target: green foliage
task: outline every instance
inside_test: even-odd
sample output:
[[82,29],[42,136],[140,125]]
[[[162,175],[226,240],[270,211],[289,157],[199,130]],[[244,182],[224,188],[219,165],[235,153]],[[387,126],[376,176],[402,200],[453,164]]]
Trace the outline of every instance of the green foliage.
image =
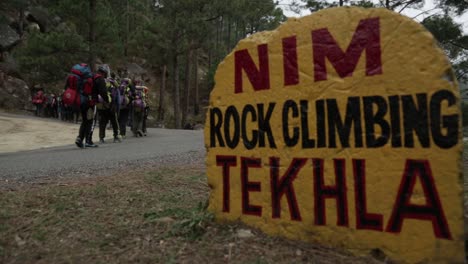
[[353,2],[351,4],[352,6],[356,6],[366,8],[372,8],[377,7],[373,2],[365,0],[361,0],[363,1]]
[[405,9],[409,7],[417,8],[422,6],[424,4],[424,0],[413,0],[405,1],[395,0],[391,0],[375,2],[367,0],[358,0],[354,1],[348,0],[337,0],[333,1],[323,0],[299,0],[304,3],[306,8],[313,12],[323,9],[332,7],[343,6],[355,6],[367,8],[378,7],[382,7],[400,12]]
[[46,34],[39,32],[33,32],[22,46],[15,51],[14,55],[19,63],[21,71],[28,74],[29,80],[33,83],[44,83],[57,81],[63,79],[65,74],[73,64],[80,62],[82,57],[86,54],[87,49],[81,36],[72,31],[68,32],[60,32],[54,31]]
[[[97,53],[96,55],[107,62],[112,62],[115,58],[119,58],[123,53],[123,44],[120,24],[122,11],[121,7],[113,6],[111,5],[110,1],[96,1],[97,5],[96,7],[95,28],[96,42],[94,43]],[[59,0],[54,0],[52,1],[47,1],[46,5],[53,14],[59,16],[64,20],[71,24],[73,24],[77,32],[83,39],[85,44],[89,46],[89,24],[90,18],[89,5],[89,1]]]
[[198,206],[191,211],[190,215],[186,218],[176,222],[172,227],[171,231],[171,235],[178,236],[183,236],[190,240],[195,240],[201,237],[205,233],[207,225],[214,220],[214,215],[206,210],[207,203],[203,204],[204,203],[199,202]]
[[434,36],[438,41],[450,59],[454,68],[457,79],[462,80],[468,80],[468,35],[464,35],[460,25],[454,22],[452,18],[446,14],[444,15],[432,16],[425,19],[422,23]]
[[467,127],[468,125],[468,103],[466,102],[462,102],[462,113],[463,127]]
[[439,5],[445,9],[447,11],[454,11],[459,15],[460,15],[465,11],[468,9],[468,1],[464,0],[440,0],[439,3]]

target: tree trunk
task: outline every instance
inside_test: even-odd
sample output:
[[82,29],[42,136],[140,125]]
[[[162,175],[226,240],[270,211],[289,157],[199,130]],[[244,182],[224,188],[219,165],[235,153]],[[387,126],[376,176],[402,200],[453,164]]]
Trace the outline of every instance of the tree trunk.
[[159,100],[158,115],[158,119],[159,121],[163,121],[164,119],[164,110],[163,106],[164,98],[164,93],[166,89],[166,81],[167,67],[165,64],[162,68],[162,74],[160,91]]
[[124,52],[124,56],[127,57],[128,55],[128,45],[129,41],[130,23],[130,9],[129,0],[126,0],[126,25],[125,29]]
[[235,42],[234,45],[236,45],[239,40],[239,22],[240,21],[236,20],[235,25],[235,40],[234,38]]
[[217,62],[221,61],[222,59],[221,54],[225,53],[224,52],[224,48],[223,50],[222,44],[225,43],[224,32],[225,32],[224,25],[225,23],[224,16],[221,16],[220,27],[220,31],[219,44],[221,52],[218,51],[218,58]]
[[23,36],[24,30],[23,31],[24,23],[24,18],[25,12],[24,14],[24,9],[22,6],[19,11],[19,15],[18,28],[18,32],[21,38]]
[[194,86],[194,115],[198,115],[200,111],[199,108],[199,88],[198,69],[198,50],[195,50],[194,59],[194,70],[193,68],[194,73],[194,77],[195,81]]
[[245,38],[246,36],[247,31],[246,33],[246,27],[245,22],[242,22],[242,34],[241,38]]
[[96,40],[95,29],[96,6],[96,0],[89,0],[89,16],[90,14],[89,23],[89,65],[94,72],[95,68],[95,62],[96,58],[95,51],[95,44]]
[[226,55],[227,54],[231,51],[231,20],[230,16],[228,16],[227,21],[227,37],[226,41],[227,51]]
[[217,63],[218,57],[219,43],[220,35],[220,31],[219,27],[220,23],[219,24],[219,19],[217,19],[216,24],[216,34],[215,47],[214,52],[215,52],[214,56],[215,64]]
[[190,44],[188,48],[186,56],[185,74],[184,101],[182,117],[182,127],[183,125],[184,127],[187,122],[187,116],[189,111],[190,99],[190,89],[191,73],[191,69],[193,50]]
[[181,126],[181,120],[180,113],[181,115],[180,102],[180,93],[179,80],[178,55],[174,52],[172,60],[172,78],[173,94],[174,112],[175,128],[180,130]]

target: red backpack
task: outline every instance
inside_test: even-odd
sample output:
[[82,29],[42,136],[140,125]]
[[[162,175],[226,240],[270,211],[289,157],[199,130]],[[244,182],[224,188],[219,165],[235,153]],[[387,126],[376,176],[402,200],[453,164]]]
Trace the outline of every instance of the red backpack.
[[43,104],[44,102],[44,96],[42,91],[40,91],[42,90],[38,91],[34,97],[33,96],[32,103],[35,104]]
[[66,80],[65,91],[62,97],[63,104],[71,106],[79,107],[81,104],[81,95],[87,96],[92,94],[92,90],[93,84],[93,80],[91,76],[91,70],[87,64],[81,63],[83,64],[77,64],[72,67],[71,74],[69,74]]

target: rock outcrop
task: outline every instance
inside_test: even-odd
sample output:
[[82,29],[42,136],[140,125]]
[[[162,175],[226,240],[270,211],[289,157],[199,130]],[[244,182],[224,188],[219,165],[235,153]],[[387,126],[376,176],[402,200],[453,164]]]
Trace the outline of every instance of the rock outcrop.
[[30,90],[27,84],[23,80],[6,75],[2,72],[0,72],[0,108],[11,109],[32,110],[33,106],[31,102],[31,97]]
[[6,51],[10,49],[14,46],[19,43],[20,39],[20,37],[18,33],[13,29],[9,26],[5,24],[0,24],[0,51]]

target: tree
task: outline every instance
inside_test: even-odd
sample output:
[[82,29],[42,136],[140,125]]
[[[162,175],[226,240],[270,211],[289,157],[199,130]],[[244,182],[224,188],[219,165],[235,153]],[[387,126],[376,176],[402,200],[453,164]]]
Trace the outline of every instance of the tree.
[[339,6],[358,6],[366,8],[377,7],[383,7],[401,13],[405,9],[409,7],[420,7],[424,4],[424,0],[380,0],[376,1],[364,0],[340,0],[336,1],[316,0],[300,0],[305,4],[305,8],[309,9],[312,13],[322,9],[327,8]]
[[442,15],[436,15],[426,18],[422,23],[434,36],[444,50],[451,61],[455,72],[456,78],[459,80],[468,80],[468,35],[464,35],[460,25],[455,23],[451,17],[447,14]]
[[89,44],[89,61],[91,69],[95,69],[95,59],[96,61],[95,46],[96,39],[95,30],[95,25],[96,5],[96,0],[89,0],[89,40],[88,38]]
[[19,48],[14,51],[14,55],[18,61],[22,72],[27,73],[28,81],[31,85],[49,83],[62,80],[72,65],[87,55],[87,48],[84,39],[74,31],[67,31],[63,32],[53,31],[48,33],[34,32],[30,35],[26,42],[22,44]]
[[[465,0],[439,0],[436,7],[444,11],[442,14],[432,15],[426,18],[422,23],[436,38],[448,56],[453,66],[457,79],[462,80],[468,80],[468,36],[464,35],[460,25],[454,22],[452,18],[453,15],[460,15],[468,9],[468,2]],[[322,0],[299,0],[304,4],[304,8],[308,8],[312,13],[321,9],[337,6],[350,5],[368,7],[384,7],[388,9],[396,11],[400,13],[408,7],[419,8],[423,6],[424,0],[382,0],[371,2],[364,0],[351,1],[347,0],[333,1],[333,2]],[[421,14],[428,12],[424,11]]]

